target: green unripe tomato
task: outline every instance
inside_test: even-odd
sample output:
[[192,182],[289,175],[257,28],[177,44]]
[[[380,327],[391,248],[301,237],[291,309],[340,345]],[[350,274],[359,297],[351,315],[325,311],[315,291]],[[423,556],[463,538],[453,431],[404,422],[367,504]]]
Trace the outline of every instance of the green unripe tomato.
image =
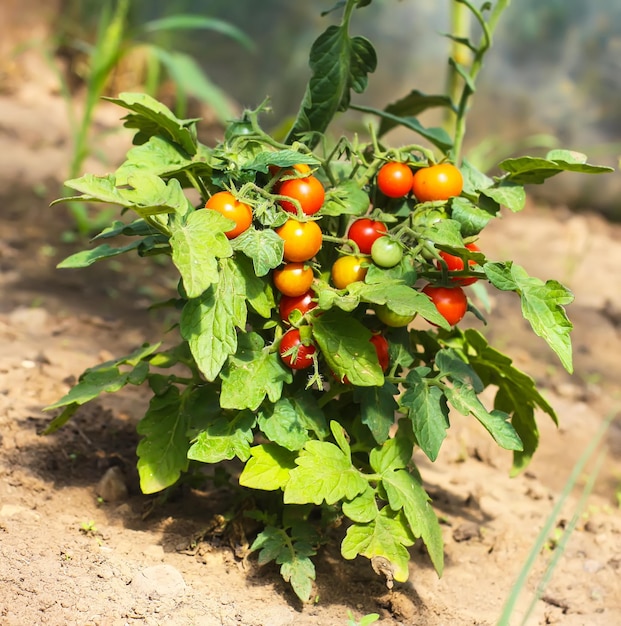
[[375,313],[381,322],[390,327],[402,327],[406,326],[413,321],[415,315],[401,315],[396,313],[385,305],[377,305],[375,308]]
[[374,263],[380,267],[387,268],[391,268],[397,265],[403,257],[403,250],[401,245],[396,241],[386,236],[382,236],[375,241],[371,248],[371,256]]

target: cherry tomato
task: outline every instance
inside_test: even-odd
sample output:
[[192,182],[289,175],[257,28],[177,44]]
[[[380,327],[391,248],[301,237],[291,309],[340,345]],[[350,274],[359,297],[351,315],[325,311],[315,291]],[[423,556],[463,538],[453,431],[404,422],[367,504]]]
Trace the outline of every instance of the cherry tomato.
[[313,269],[301,263],[288,263],[273,271],[273,281],[276,288],[285,296],[300,296],[309,290],[314,278]]
[[436,201],[447,200],[452,197],[460,195],[463,188],[463,178],[458,168],[450,163],[442,163],[435,165],[422,168],[416,171],[413,177],[412,190],[415,196],[419,202]]
[[401,245],[396,241],[386,236],[380,236],[373,244],[371,248],[371,256],[374,263],[379,266],[385,268],[390,268],[395,266],[400,262],[403,257],[403,250]]
[[452,326],[458,323],[464,316],[467,310],[468,304],[466,294],[460,286],[450,287],[435,286],[428,284],[422,290],[432,301],[440,313],[447,321]]
[[381,167],[377,175],[377,185],[380,191],[389,198],[400,198],[405,196],[411,191],[413,180],[413,173],[409,166],[403,163],[397,162],[389,162]]
[[331,271],[332,284],[338,289],[343,289],[355,281],[363,281],[368,269],[361,264],[366,260],[364,258],[355,256],[342,256],[337,259],[333,265]]
[[279,311],[281,319],[284,322],[289,323],[289,317],[294,310],[298,310],[302,316],[304,315],[309,311],[317,306],[317,303],[314,301],[315,295],[313,291],[309,290],[300,296],[283,296],[280,301],[279,306]]
[[305,369],[313,365],[313,356],[317,351],[315,345],[304,345],[302,342],[299,329],[293,327],[282,336],[279,346],[279,353],[282,360],[286,365],[292,369],[297,370]]
[[382,370],[384,373],[388,369],[389,363],[389,349],[388,342],[384,336],[380,334],[373,334],[370,340],[375,347],[378,358],[379,363]]
[[248,229],[251,225],[253,216],[251,207],[245,203],[239,202],[229,191],[221,191],[212,195],[206,203],[205,208],[217,211],[229,219],[235,222],[235,225],[225,233],[228,239],[233,239]]
[[[464,270],[464,261],[461,257],[449,254],[449,253],[441,251],[440,255],[446,264],[449,272],[462,271]],[[471,285],[478,280],[476,277],[460,277],[454,276],[449,279],[455,284],[463,286]],[[480,250],[477,245],[473,243],[468,243],[465,247],[470,250],[478,253]],[[477,264],[472,260],[469,261],[469,266],[473,266]],[[437,264],[438,269],[442,268],[439,262]]]
[[[304,178],[296,178],[285,180],[279,185],[278,190],[279,194],[299,201],[303,214],[310,215],[314,214],[320,210],[323,204],[325,197],[325,192],[322,184],[315,176],[309,176]],[[294,203],[282,200],[280,202],[281,207],[288,212],[297,214],[297,209]]]
[[375,308],[375,313],[382,323],[390,327],[401,327],[406,326],[412,322],[415,316],[413,315],[402,315],[394,312],[386,305],[377,305]]
[[291,262],[303,262],[308,260],[315,256],[322,246],[322,233],[320,228],[315,221],[301,222],[291,218],[286,221],[283,225],[276,229],[276,233],[284,240],[284,260]]
[[353,222],[348,230],[347,237],[356,243],[361,253],[366,254],[370,254],[373,242],[387,232],[387,227],[383,222],[372,220],[368,218],[362,218]]

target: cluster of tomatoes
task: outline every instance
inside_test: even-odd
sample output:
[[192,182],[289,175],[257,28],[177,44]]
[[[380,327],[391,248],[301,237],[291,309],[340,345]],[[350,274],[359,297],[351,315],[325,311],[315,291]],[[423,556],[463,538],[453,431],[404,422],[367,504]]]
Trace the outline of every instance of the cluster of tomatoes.
[[[280,207],[292,216],[274,230],[284,241],[283,264],[272,272],[273,285],[279,293],[279,316],[284,326],[288,328],[281,337],[278,349],[283,362],[293,370],[310,368],[316,361],[317,350],[307,325],[297,323],[317,305],[313,287],[316,277],[311,261],[323,246],[323,233],[316,220],[307,218],[319,212],[324,204],[325,191],[321,182],[312,172],[308,165],[299,164],[290,169],[269,168],[276,181],[272,190],[278,195]],[[335,260],[330,269],[330,281],[336,289],[344,289],[356,281],[363,281],[371,263],[381,268],[392,268],[400,263],[404,254],[403,243],[391,235],[385,222],[362,216],[351,223],[343,240],[345,252]],[[375,182],[379,192],[389,199],[403,198],[412,193],[417,202],[444,201],[459,195],[463,186],[463,180],[458,168],[447,162],[413,170],[408,164],[390,160],[378,170]],[[467,298],[461,287],[472,283],[477,279],[469,276],[450,276],[450,286],[426,285],[422,290],[451,325],[458,323],[466,313],[468,305]],[[254,214],[250,205],[238,200],[228,191],[221,191],[211,195],[204,208],[218,211],[236,224],[225,234],[232,240],[251,227]],[[407,326],[414,318],[397,314],[386,306],[377,305],[374,310],[380,322],[390,327]],[[370,339],[376,350],[380,366],[385,372],[389,366],[388,343],[382,333],[374,333]],[[448,272],[463,272],[464,262],[462,258],[441,251],[440,256]],[[470,250],[479,251],[475,244],[468,244]]]

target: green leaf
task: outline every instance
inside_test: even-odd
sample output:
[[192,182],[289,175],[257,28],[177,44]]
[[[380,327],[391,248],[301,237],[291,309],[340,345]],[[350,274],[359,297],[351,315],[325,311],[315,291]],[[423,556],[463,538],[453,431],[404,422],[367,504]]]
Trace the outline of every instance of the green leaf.
[[281,565],[280,572],[285,582],[289,582],[297,596],[304,602],[310,599],[312,588],[312,582],[315,578],[315,568],[309,557],[315,555],[316,551],[310,543],[303,539],[296,539],[293,535],[291,540],[284,530],[268,525],[257,537],[249,550],[254,551],[259,550],[258,561],[260,565],[273,561]]
[[125,127],[139,130],[134,141],[138,145],[146,142],[151,136],[160,135],[178,144],[190,155],[194,155],[197,151],[196,120],[192,119],[183,120],[179,119],[163,104],[147,94],[141,93],[124,93],[119,94],[118,98],[105,98],[108,100],[132,112],[125,117]]
[[257,314],[267,319],[271,317],[275,302],[273,289],[269,280],[262,279],[255,274],[251,261],[247,257],[239,255],[235,257],[234,261],[238,272],[243,282],[248,303]]
[[513,474],[518,473],[528,464],[538,446],[539,434],[535,419],[535,409],[539,409],[548,414],[556,424],[556,415],[552,407],[540,394],[533,379],[513,366],[510,358],[491,347],[480,333],[473,329],[468,329],[464,336],[468,343],[469,362],[477,372],[486,386],[492,385],[498,388],[494,403],[494,407],[511,415],[513,425],[523,443],[524,449],[520,451],[514,451]]
[[352,465],[351,458],[347,455],[337,446],[329,442],[310,440],[305,445],[296,460],[297,467],[290,472],[288,481],[284,489],[284,504],[298,504],[313,503],[319,505],[324,501],[328,504],[333,504],[344,499],[350,500],[366,489],[367,482],[362,474]]
[[377,304],[386,304],[390,310],[400,315],[409,316],[419,315],[431,322],[445,329],[450,328],[445,318],[440,314],[435,306],[426,295],[402,283],[386,281],[382,284],[353,283],[350,290],[353,295],[358,295],[362,301]]
[[149,173],[136,173],[128,178],[127,184],[131,187],[123,190],[124,206],[132,209],[142,217],[164,213],[178,213],[184,216],[188,211],[189,203],[178,180],[172,179],[167,182],[163,181],[160,177]]
[[435,569],[440,577],[442,574],[444,562],[442,534],[438,519],[429,502],[430,498],[422,486],[420,478],[410,473],[405,469],[397,469],[382,473],[382,484],[386,492],[390,507],[395,511],[403,510],[411,531],[417,537],[421,537],[426,546]]
[[341,545],[341,554],[346,559],[351,560],[360,555],[372,559],[376,557],[382,557],[388,560],[393,569],[392,576],[399,582],[405,582],[408,578],[409,553],[406,547],[412,545],[414,541],[407,522],[402,514],[396,514],[388,507],[384,507],[371,522],[364,524],[356,523],[349,527]]
[[289,450],[295,451],[302,449],[310,437],[309,433],[313,432],[320,437],[325,437],[327,433],[327,426],[324,415],[313,400],[302,396],[295,398],[281,398],[273,405],[269,405],[261,411],[258,422],[260,429],[269,440]]
[[223,409],[248,409],[255,412],[267,396],[271,402],[276,402],[282,394],[283,383],[290,383],[292,379],[291,370],[285,367],[276,352],[266,349],[263,339],[256,333],[249,333],[239,335],[237,351],[234,356],[230,357],[221,374],[222,384],[220,400]]
[[388,440],[390,428],[394,425],[395,413],[398,407],[395,397],[398,393],[398,389],[393,383],[385,382],[383,386],[361,387],[354,388],[354,400],[360,404],[361,417],[362,423],[366,425],[370,430],[376,442],[381,444]]
[[153,396],[144,416],[137,425],[137,433],[143,436],[137,447],[138,467],[141,490],[146,494],[156,493],[174,484],[188,467],[187,452],[190,444],[186,435],[188,420],[182,409],[182,401],[178,388],[171,385],[164,394]]
[[479,399],[473,388],[456,382],[452,388],[446,388],[445,393],[451,405],[463,415],[471,414],[479,421],[502,448],[514,451],[523,449],[523,444],[511,423],[507,413],[497,410],[488,411]]
[[247,312],[243,279],[232,260],[224,259],[221,261],[220,278],[218,283],[209,287],[201,296],[187,301],[182,311],[180,326],[182,337],[187,340],[196,363],[209,382],[215,380],[228,356],[235,353],[237,349],[237,328],[245,328]]
[[97,235],[93,237],[93,240],[112,238],[120,235],[145,237],[149,235],[155,235],[159,232],[151,225],[142,218],[139,218],[129,224],[116,220],[109,226],[105,228]]
[[446,431],[449,427],[448,410],[444,394],[439,387],[427,384],[414,369],[408,373],[406,380],[406,389],[400,400],[401,407],[407,410],[418,445],[431,461],[436,461],[442,443],[446,437]]
[[585,155],[564,150],[553,150],[548,153],[547,158],[524,157],[505,159],[498,166],[509,174],[509,180],[515,183],[524,184],[541,184],[547,179],[563,171],[568,171],[591,174],[613,172],[613,168],[588,164]]
[[343,513],[351,520],[358,523],[368,523],[374,520],[377,516],[379,512],[376,500],[376,493],[368,484],[366,489],[352,500],[343,502],[342,507]]
[[482,194],[492,199],[500,205],[505,206],[513,212],[519,212],[524,208],[526,201],[526,193],[524,187],[518,184],[503,181],[498,187],[492,187],[481,190]]
[[[393,103],[385,107],[385,112],[397,118],[411,117],[415,117],[429,108],[441,107],[452,108],[452,104],[450,98],[445,95],[427,95],[415,89],[404,97]],[[382,136],[399,124],[394,119],[382,118],[377,135]]]
[[463,239],[461,233],[461,226],[460,222],[453,219],[439,220],[433,223],[425,231],[425,236],[434,243],[438,245],[463,247]]
[[[311,77],[296,119],[284,143],[292,143],[307,132],[324,133],[336,112],[346,110],[350,101],[350,89],[361,94],[367,86],[367,74],[375,70],[377,63],[375,51],[369,40],[362,37],[349,37],[347,24],[329,26],[316,40],[311,47],[309,63],[311,70]],[[319,137],[316,133],[312,138],[307,139],[306,143],[312,148],[317,142]]]
[[410,438],[402,435],[401,426],[404,420],[400,420],[400,427],[395,437],[386,442],[382,445],[372,449],[370,452],[370,464],[374,471],[381,474],[397,469],[402,469],[408,467],[412,459],[413,449],[413,444]]
[[564,307],[573,301],[573,294],[565,287],[557,281],[551,280],[544,282],[537,278],[529,276],[523,267],[510,263],[503,264],[497,263],[486,263],[483,269],[493,285],[502,290],[514,291],[520,294],[522,314],[529,322],[534,332],[545,340],[552,350],[556,353],[565,369],[569,372],[573,371],[571,342],[570,335],[573,326],[567,317]]
[[307,164],[311,166],[319,166],[320,162],[316,157],[311,154],[303,154],[295,150],[287,149],[273,151],[264,151],[259,153],[242,165],[242,170],[258,171],[264,173],[268,173],[270,164],[282,168],[292,167],[297,164]]
[[447,152],[453,147],[453,142],[447,131],[440,127],[425,127],[414,117],[401,117],[372,107],[357,105],[350,105],[351,109],[379,116],[382,120],[395,126],[400,125],[414,132],[423,137],[443,152]]
[[[156,351],[162,343],[150,344],[145,343],[130,353],[118,359],[111,360],[88,369],[81,375],[79,380],[66,395],[56,402],[44,408],[45,411],[72,405],[79,406],[97,397],[102,393],[107,392],[112,393],[117,391],[127,384],[133,384],[136,379],[133,375],[135,368]],[[131,370],[121,371],[120,367],[124,365],[129,366]],[[55,430],[51,424],[45,432],[46,434]]]
[[218,259],[229,257],[234,253],[225,234],[226,230],[230,229],[232,222],[216,211],[206,210],[198,210],[191,213],[183,224],[176,224],[170,239],[170,244],[172,248],[172,260],[182,276],[184,288],[188,298],[195,298],[199,296],[212,284],[219,280]]
[[251,259],[253,264],[255,274],[259,277],[267,275],[273,269],[277,267],[281,264],[283,259],[284,241],[274,230],[268,228],[259,230],[254,228],[250,228],[243,233],[235,238],[232,243],[235,250],[239,250]]
[[296,454],[274,443],[267,443],[252,447],[250,451],[250,458],[247,462],[239,478],[239,484],[244,487],[272,491],[285,488],[290,476],[290,472],[296,468],[295,458]]
[[187,454],[189,459],[207,463],[217,463],[224,460],[230,460],[236,457],[243,461],[249,460],[251,450],[251,444],[253,440],[253,428],[255,424],[255,417],[251,412],[238,412],[235,417],[231,419],[217,415],[209,420],[195,438]]
[[167,178],[183,171],[191,167],[194,161],[180,146],[161,136],[152,136],[144,143],[129,150],[126,155],[126,159],[114,173],[117,185],[125,185],[132,176],[143,174],[149,174]]
[[59,263],[56,267],[61,269],[74,268],[80,268],[87,267],[98,261],[119,255],[139,247],[143,240],[136,240],[125,246],[117,248],[112,247],[107,244],[100,245],[93,249],[80,251],[69,256]]
[[358,186],[354,180],[346,180],[328,191],[323,205],[321,209],[321,215],[332,216],[349,215],[360,216],[365,214],[370,204],[370,200],[368,194]]
[[452,209],[451,214],[453,220],[459,222],[462,236],[467,237],[476,235],[483,230],[491,219],[494,218],[499,209],[498,205],[494,210],[490,211],[474,204],[469,200],[462,197],[452,199],[451,205]]
[[437,352],[435,358],[435,364],[438,369],[441,376],[446,377],[453,381],[459,381],[460,383],[470,385],[476,393],[481,393],[484,388],[483,384],[476,372],[470,365],[463,360],[455,350],[448,348],[444,348]]
[[353,385],[368,386],[381,386],[384,382],[384,378],[374,346],[370,341],[371,333],[366,327],[346,313],[333,308],[315,319],[312,329],[314,338],[321,350],[331,370],[342,379],[345,375]]

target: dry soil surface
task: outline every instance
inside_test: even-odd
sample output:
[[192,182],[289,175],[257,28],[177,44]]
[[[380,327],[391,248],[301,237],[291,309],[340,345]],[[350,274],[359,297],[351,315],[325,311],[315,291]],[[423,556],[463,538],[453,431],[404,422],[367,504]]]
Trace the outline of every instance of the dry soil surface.
[[[57,270],[55,264],[76,248],[60,240],[70,224],[65,207],[48,208],[68,163],[67,132],[62,104],[57,97],[28,86],[0,98],[0,513],[0,625],[203,626],[346,626],[349,610],[357,618],[376,611],[385,626],[494,624],[539,532],[558,500],[573,468],[606,417],[618,408],[621,373],[621,295],[618,272],[621,263],[621,229],[589,214],[574,215],[564,209],[529,206],[519,215],[506,215],[485,231],[481,244],[491,259],[513,258],[535,276],[563,280],[577,296],[568,313],[574,322],[575,375],[566,375],[552,353],[524,324],[514,295],[493,296],[488,328],[481,327],[495,346],[508,352],[518,366],[535,378],[560,417],[558,429],[545,415],[540,418],[542,445],[527,473],[509,478],[510,457],[468,420],[454,416],[450,435],[435,465],[416,457],[444,530],[446,557],[445,575],[439,580],[420,546],[413,547],[410,580],[389,591],[364,559],[345,563],[338,554],[338,537],[318,556],[315,602],[302,606],[270,566],[259,567],[253,555],[240,559],[239,538],[221,529],[216,516],[228,508],[226,491],[185,488],[164,501],[140,495],[135,468],[136,424],[146,404],[143,393],[122,393],[85,406],[66,427],[48,438],[39,434],[51,417],[41,409],[64,394],[83,369],[156,338],[168,320],[147,311],[148,304],[174,290],[175,279],[166,269],[143,262],[110,262],[79,271]],[[616,497],[621,481],[621,424],[617,418],[606,432],[601,447],[604,463],[596,485],[529,623],[589,626],[621,624],[621,517]],[[517,625],[552,557],[561,531],[569,524],[593,463],[588,464],[537,559],[513,618]],[[115,124],[121,112],[106,108],[98,124]],[[102,491],[111,500],[110,488],[116,488],[116,502],[101,502]]]

